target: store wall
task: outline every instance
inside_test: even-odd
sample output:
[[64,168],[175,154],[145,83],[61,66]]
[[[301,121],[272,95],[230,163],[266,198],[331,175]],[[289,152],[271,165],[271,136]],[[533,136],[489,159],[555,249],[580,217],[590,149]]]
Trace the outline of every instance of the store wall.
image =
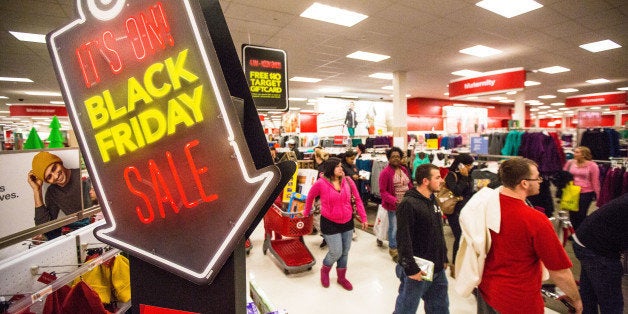
[[[442,131],[444,129],[443,120],[443,107],[448,106],[452,106],[455,104],[462,104],[477,107],[487,107],[488,111],[488,128],[501,128],[507,126],[507,122],[511,117],[513,109],[513,105],[509,104],[498,104],[479,102],[446,100],[442,99],[424,98],[412,98],[407,100],[408,124],[408,131],[429,131],[433,129]],[[529,116],[528,111],[525,115]]]

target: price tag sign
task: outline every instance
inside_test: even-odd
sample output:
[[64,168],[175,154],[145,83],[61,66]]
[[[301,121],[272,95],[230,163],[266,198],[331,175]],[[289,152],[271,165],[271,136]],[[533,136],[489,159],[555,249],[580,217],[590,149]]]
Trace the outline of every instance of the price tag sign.
[[279,182],[279,169],[273,165],[257,170],[249,151],[205,22],[199,2],[191,0],[150,1],[138,0],[77,0],[78,19],[48,35],[48,46],[69,113],[91,176],[95,184],[107,224],[96,229],[95,234],[98,239],[179,276],[200,284],[206,284],[212,281]]

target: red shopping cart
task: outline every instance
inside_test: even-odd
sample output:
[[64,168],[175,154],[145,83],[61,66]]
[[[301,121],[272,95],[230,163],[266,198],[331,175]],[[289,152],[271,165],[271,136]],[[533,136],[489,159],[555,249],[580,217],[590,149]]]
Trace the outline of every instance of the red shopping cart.
[[289,212],[283,211],[277,204],[273,204],[264,217],[264,221],[265,237],[263,245],[263,253],[265,254],[269,250],[282,267],[285,274],[300,272],[310,270],[316,261],[304,242],[303,236],[311,233],[313,225],[313,216],[304,217],[301,213]]

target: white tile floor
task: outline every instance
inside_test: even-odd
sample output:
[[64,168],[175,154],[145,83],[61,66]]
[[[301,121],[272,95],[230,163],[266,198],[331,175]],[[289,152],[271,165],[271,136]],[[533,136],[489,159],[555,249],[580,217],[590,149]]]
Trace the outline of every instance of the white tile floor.
[[[319,274],[321,262],[328,250],[318,248],[322,238],[318,235],[309,235],[304,237],[305,242],[317,261],[312,270],[286,276],[269,251],[266,256],[262,252],[264,234],[262,222],[250,237],[253,246],[246,259],[248,280],[254,280],[276,306],[290,313],[308,314],[309,313],[393,313],[399,282],[394,272],[395,265],[389,256],[387,247],[377,248],[374,235],[358,230],[358,240],[353,242],[349,256],[347,277],[354,286],[354,291],[345,291],[335,280],[335,268],[331,274],[331,284],[329,288],[323,288],[320,283]],[[454,279],[448,277],[450,283],[449,294],[451,314],[476,313],[476,302],[473,296],[464,298],[456,294],[452,286]],[[418,313],[424,313],[422,301]],[[546,313],[557,313],[547,308]]]

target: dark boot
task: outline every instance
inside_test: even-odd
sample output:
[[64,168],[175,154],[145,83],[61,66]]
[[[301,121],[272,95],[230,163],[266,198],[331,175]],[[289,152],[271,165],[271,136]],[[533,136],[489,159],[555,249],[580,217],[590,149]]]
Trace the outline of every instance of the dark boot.
[[329,273],[330,273],[331,268],[330,266],[322,265],[321,270],[321,282],[322,286],[326,288],[329,287],[330,283]]
[[345,268],[337,268],[337,278],[338,276],[337,282],[345,289],[349,291],[350,291],[353,289],[352,284],[345,278],[347,269]]

